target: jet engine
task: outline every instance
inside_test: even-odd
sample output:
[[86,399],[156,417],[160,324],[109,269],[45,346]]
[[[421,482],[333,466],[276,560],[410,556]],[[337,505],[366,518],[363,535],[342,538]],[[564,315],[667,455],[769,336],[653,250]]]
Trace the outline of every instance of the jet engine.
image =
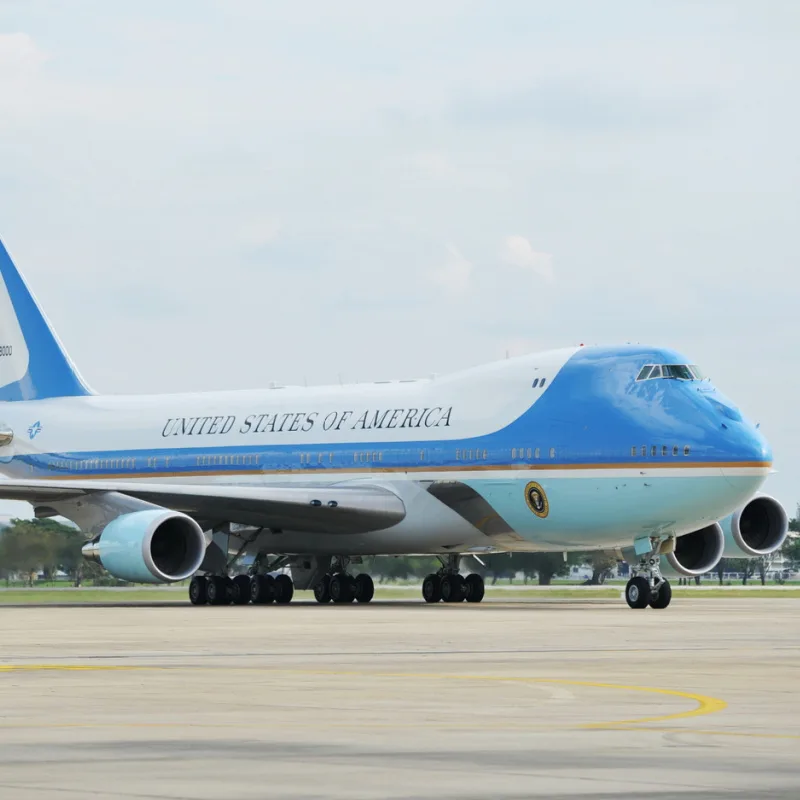
[[184,580],[194,574],[199,568],[204,558],[207,543],[202,530],[195,520],[180,512],[155,508],[124,514],[113,520],[106,526],[100,535],[82,547],[83,556],[99,563],[111,574],[126,581],[142,583],[166,583]]
[[724,556],[732,558],[752,558],[770,554],[779,549],[783,544],[788,534],[788,516],[780,503],[772,497],[765,495],[757,495],[743,507],[721,521],[725,537]]
[[[666,554],[664,558],[669,566],[679,575],[693,577],[701,575],[714,568],[722,557],[725,544],[725,536],[719,523],[714,523],[699,530],[677,537],[673,551]],[[664,569],[667,574],[671,571]]]

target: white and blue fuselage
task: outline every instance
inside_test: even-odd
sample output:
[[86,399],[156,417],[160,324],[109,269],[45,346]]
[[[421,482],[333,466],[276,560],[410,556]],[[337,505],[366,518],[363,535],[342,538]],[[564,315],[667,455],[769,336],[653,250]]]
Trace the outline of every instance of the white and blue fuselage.
[[[761,433],[678,353],[660,348],[624,346],[574,348],[515,358],[434,379],[324,387],[285,387],[256,391],[146,396],[94,396],[77,380],[68,396],[36,397],[44,378],[29,381],[34,391],[0,407],[0,420],[15,436],[0,452],[0,469],[10,480],[200,485],[329,487],[368,484],[388,489],[404,500],[405,518],[386,529],[331,536],[317,532],[291,531],[280,546],[291,552],[335,552],[339,554],[433,553],[493,547],[517,550],[562,550],[625,547],[641,537],[681,536],[722,518],[751,498],[769,473],[773,454]],[[29,369],[7,390],[24,392]]]

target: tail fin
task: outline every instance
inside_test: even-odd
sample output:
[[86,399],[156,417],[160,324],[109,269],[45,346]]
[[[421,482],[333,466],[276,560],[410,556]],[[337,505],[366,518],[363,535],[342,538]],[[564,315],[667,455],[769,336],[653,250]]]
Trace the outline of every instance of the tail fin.
[[74,367],[22,277],[0,241],[0,401],[17,401],[92,394]]

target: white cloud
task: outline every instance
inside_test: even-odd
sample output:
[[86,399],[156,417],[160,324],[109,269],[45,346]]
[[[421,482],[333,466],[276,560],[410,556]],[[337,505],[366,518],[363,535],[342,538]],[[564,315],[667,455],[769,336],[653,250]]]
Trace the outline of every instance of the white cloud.
[[266,217],[253,219],[241,226],[238,234],[238,238],[241,243],[253,247],[260,247],[275,241],[278,237],[283,226],[281,220],[275,217],[269,216],[264,216]]
[[19,33],[0,34],[0,75],[8,77],[36,71],[46,60],[46,56],[37,46],[29,34]]
[[503,245],[502,257],[505,262],[522,269],[529,270],[550,281],[554,280],[552,257],[550,254],[535,251],[530,243],[525,237],[518,235],[508,236]]
[[463,294],[471,288],[472,284],[473,265],[451,243],[446,246],[448,255],[444,264],[432,272],[431,279],[450,294]]

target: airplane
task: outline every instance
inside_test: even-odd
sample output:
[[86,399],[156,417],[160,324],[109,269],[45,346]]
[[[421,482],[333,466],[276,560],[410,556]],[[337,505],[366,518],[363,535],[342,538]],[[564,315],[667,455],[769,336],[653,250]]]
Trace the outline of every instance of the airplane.
[[[318,603],[370,602],[375,590],[369,573],[352,574],[352,567],[372,555],[425,554],[437,556],[442,568],[426,577],[421,590],[426,602],[481,602],[485,587],[480,573],[460,574],[462,560],[492,552],[612,550],[632,566],[625,597],[631,608],[667,608],[672,594],[668,574],[697,575],[712,569],[725,552],[752,557],[778,549],[788,530],[787,516],[777,500],[758,493],[773,464],[768,441],[689,359],[670,349],[637,345],[572,347],[508,359],[438,377],[362,384],[180,394],[119,396],[96,394],[80,376],[4,247],[0,242],[0,468],[0,498],[28,501],[38,518],[64,516],[89,536],[83,552],[113,575],[130,582],[169,583],[190,579],[189,600],[196,605],[289,603],[296,589],[312,589]],[[231,575],[237,557],[247,554],[254,564],[246,574]]]

